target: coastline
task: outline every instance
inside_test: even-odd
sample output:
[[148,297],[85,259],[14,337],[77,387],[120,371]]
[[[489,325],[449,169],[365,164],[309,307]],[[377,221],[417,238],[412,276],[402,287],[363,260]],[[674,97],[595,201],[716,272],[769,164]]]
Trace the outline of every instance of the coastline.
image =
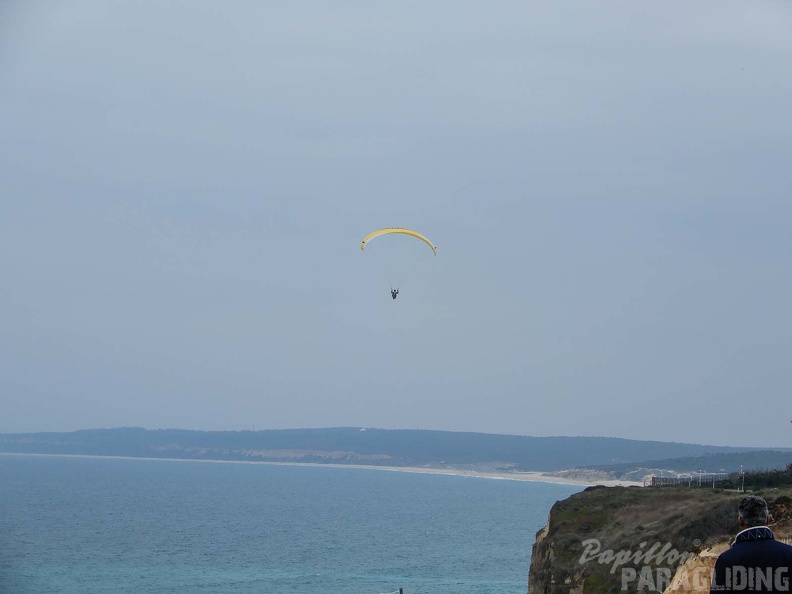
[[521,481],[571,485],[584,487],[595,486],[642,486],[642,482],[604,479],[585,480],[583,479],[554,476],[540,471],[505,471],[495,472],[439,467],[401,467],[351,464],[287,462],[243,460],[224,460],[123,456],[111,456],[80,454],[49,454],[0,452],[0,456],[26,456],[134,460],[234,464],[242,464],[336,468],[355,469],[457,476],[463,477]]

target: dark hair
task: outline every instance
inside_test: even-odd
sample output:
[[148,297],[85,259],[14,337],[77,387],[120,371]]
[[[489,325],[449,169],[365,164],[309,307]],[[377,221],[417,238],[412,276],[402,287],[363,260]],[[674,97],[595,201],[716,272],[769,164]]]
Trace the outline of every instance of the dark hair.
[[740,501],[739,508],[739,516],[748,527],[761,526],[767,522],[768,512],[767,502],[761,497],[753,495],[744,498]]

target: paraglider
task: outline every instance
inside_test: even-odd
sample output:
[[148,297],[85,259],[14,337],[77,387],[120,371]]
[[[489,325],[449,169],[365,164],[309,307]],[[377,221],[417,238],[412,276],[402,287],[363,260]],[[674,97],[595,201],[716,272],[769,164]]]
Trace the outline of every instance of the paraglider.
[[[392,227],[388,228],[384,228],[371,232],[363,238],[360,245],[360,249],[364,250],[367,243],[371,240],[382,235],[395,234],[400,234],[410,236],[420,240],[430,248],[435,256],[437,255],[437,248],[427,237],[420,233],[410,229],[398,227]],[[391,285],[391,296],[394,301],[399,294],[399,288],[394,289]]]

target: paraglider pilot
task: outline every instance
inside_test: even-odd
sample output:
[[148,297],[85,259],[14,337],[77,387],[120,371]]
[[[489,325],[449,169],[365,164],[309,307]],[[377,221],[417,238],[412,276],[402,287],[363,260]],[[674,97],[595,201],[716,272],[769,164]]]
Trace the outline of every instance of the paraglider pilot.
[[399,289],[398,288],[394,289],[392,287],[391,291],[391,295],[394,300],[396,299],[399,293]]

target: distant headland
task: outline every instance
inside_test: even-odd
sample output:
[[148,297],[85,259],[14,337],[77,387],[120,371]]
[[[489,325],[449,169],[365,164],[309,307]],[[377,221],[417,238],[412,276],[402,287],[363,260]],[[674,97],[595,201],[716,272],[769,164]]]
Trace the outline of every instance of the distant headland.
[[666,480],[693,480],[743,471],[784,468],[792,455],[792,448],[779,449],[746,448],[597,437],[539,437],[425,430],[392,430],[356,427],[246,431],[204,431],[123,427],[58,433],[0,434],[0,453],[16,454],[72,455],[240,462],[252,462],[349,466],[419,472],[435,472],[520,480],[537,480],[585,485],[641,484],[650,475]]

